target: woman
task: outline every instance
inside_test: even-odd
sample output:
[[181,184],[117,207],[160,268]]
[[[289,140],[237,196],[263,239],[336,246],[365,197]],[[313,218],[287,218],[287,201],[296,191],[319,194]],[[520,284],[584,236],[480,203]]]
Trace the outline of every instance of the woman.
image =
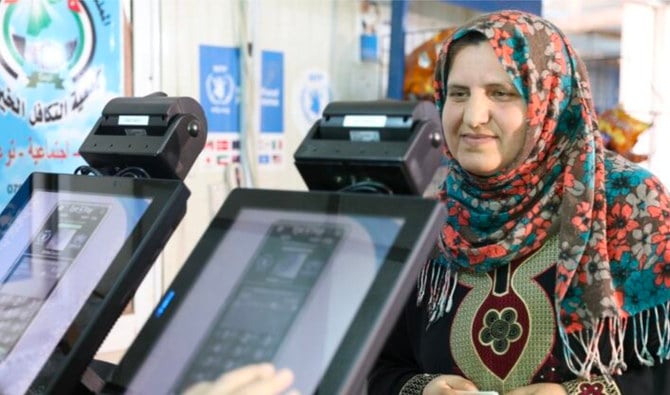
[[441,251],[424,266],[416,292],[400,318],[369,378],[370,394],[455,394],[454,390],[497,391],[501,394],[594,394],[651,393],[652,377],[651,366],[661,365],[670,355],[670,320],[668,316],[670,293],[670,213],[667,194],[659,181],[648,172],[603,149],[585,68],[564,35],[547,20],[523,12],[507,11],[485,15],[458,29],[442,48],[436,75],[436,101],[442,112],[449,171],[440,194],[449,213],[438,243]]

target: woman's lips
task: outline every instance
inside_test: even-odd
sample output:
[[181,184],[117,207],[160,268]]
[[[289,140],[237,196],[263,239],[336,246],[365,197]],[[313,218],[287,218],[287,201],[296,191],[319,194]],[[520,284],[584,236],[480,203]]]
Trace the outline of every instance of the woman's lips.
[[489,143],[497,139],[496,138],[495,136],[487,135],[480,135],[466,134],[461,137],[463,141],[469,144],[477,145]]

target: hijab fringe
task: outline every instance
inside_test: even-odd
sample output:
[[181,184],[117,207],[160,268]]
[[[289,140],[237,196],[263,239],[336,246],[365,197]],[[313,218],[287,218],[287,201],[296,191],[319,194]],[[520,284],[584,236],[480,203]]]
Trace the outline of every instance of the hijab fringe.
[[[661,305],[650,308],[630,317],[606,317],[594,320],[592,327],[573,333],[567,333],[563,326],[559,324],[559,333],[562,341],[565,360],[569,369],[580,378],[588,379],[595,372],[599,372],[606,377],[622,374],[627,368],[624,358],[625,335],[628,325],[632,323],[632,346],[639,363],[645,366],[652,366],[658,361],[670,359],[670,301]],[[612,352],[607,366],[603,363],[598,346],[606,326]],[[659,344],[655,356],[649,349],[649,333],[655,329]],[[574,346],[579,346],[580,350],[573,350]],[[651,325],[652,320],[656,325]]]
[[649,332],[649,311],[643,311],[635,317],[634,324],[634,334],[633,338],[634,342],[634,348],[639,361],[643,366],[651,366],[655,363],[652,355],[649,351],[647,347]]
[[441,265],[429,261],[422,269],[419,275],[418,288],[417,305],[421,304],[425,296],[427,290],[429,293],[427,304],[429,317],[428,326],[440,319],[445,313],[451,311],[454,293],[456,288],[457,280],[457,271],[452,274],[452,270]]
[[661,306],[661,311],[658,309],[655,310],[656,326],[659,342],[658,356],[660,360],[665,360],[670,359],[670,302],[667,302]]
[[[625,335],[629,322],[633,327],[633,347],[639,362],[646,366],[653,366],[656,360],[670,360],[670,302],[645,310],[631,317],[607,317],[595,319],[591,327],[574,333],[568,333],[563,325],[558,324],[558,332],[562,342],[566,365],[578,377],[589,380],[593,373],[601,374],[609,380],[612,376],[620,374],[628,368],[624,358]],[[457,282],[458,272],[429,260],[424,266],[419,274],[418,285],[417,305],[421,304],[427,294],[428,327],[451,310]],[[604,333],[608,335],[612,352],[608,364],[604,363],[600,354],[599,344]],[[649,331],[656,329],[659,343],[655,358],[649,350]],[[655,329],[651,326],[652,316],[655,323]],[[561,322],[559,317],[557,322]]]

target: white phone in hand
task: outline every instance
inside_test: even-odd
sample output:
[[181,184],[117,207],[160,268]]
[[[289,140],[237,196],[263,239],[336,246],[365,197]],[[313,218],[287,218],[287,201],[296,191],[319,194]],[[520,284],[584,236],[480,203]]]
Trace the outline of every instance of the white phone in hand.
[[496,391],[469,391],[459,390],[455,390],[456,393],[460,395],[498,395],[500,394]]

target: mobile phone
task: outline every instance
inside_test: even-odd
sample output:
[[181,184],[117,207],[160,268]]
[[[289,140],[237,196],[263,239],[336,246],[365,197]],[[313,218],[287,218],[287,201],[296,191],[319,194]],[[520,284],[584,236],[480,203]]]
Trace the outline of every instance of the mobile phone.
[[498,395],[500,394],[496,391],[473,391],[459,390],[455,390],[456,393],[460,395]]

